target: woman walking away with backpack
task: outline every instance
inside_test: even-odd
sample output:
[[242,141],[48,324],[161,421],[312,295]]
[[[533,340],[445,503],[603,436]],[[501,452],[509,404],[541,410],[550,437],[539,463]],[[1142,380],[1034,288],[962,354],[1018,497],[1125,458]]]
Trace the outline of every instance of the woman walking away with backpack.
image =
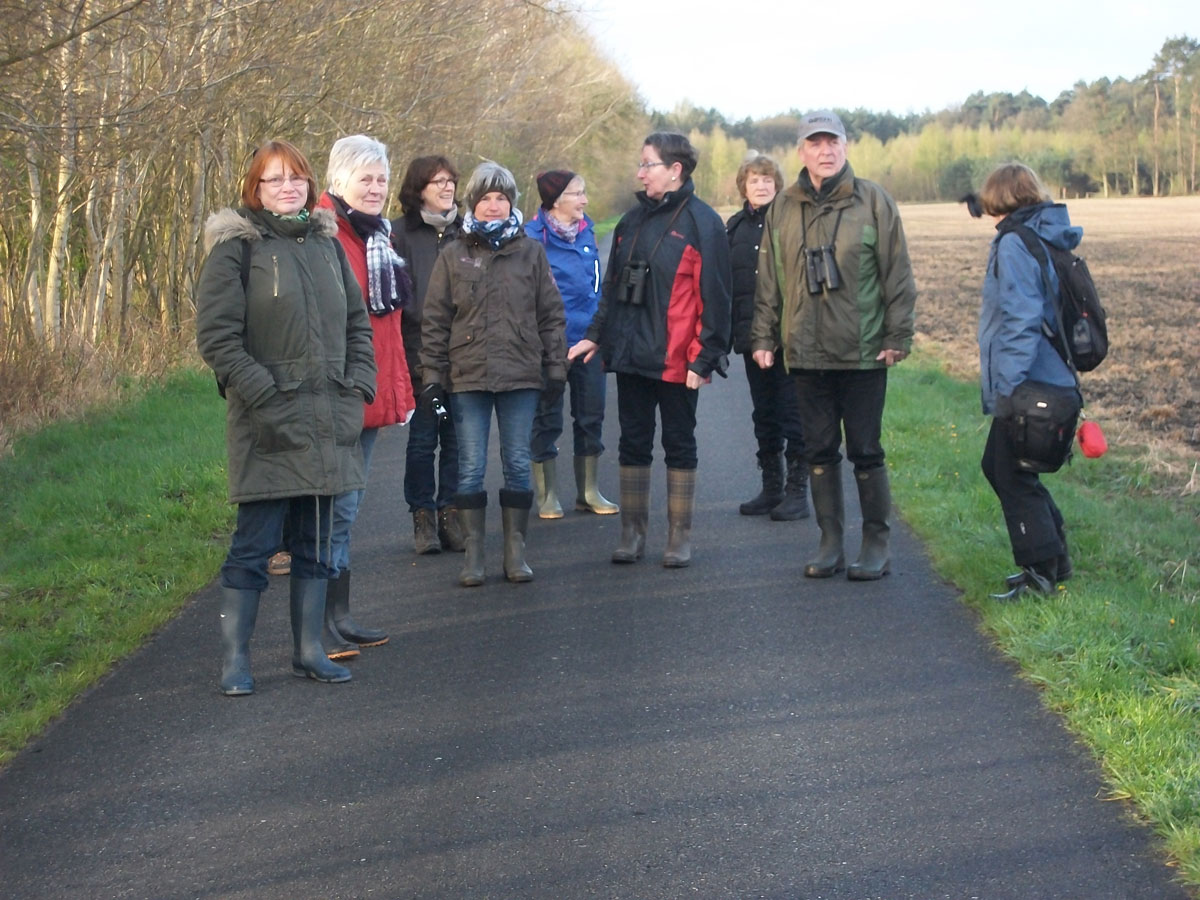
[[1007,593],[992,595],[998,599],[1015,599],[1027,592],[1047,594],[1073,574],[1062,516],[1051,495],[1039,478],[1037,465],[1031,466],[1013,442],[1014,400],[1035,384],[1043,390],[1078,396],[1077,379],[1044,332],[1043,323],[1057,330],[1056,303],[1059,282],[1052,266],[1041,266],[1014,228],[1027,225],[1046,243],[1068,250],[1079,245],[1083,229],[1071,225],[1065,205],[1053,203],[1048,191],[1031,168],[1012,162],[998,167],[987,179],[978,197],[978,210],[996,219],[998,233],[991,243],[983,287],[978,333],[983,411],[994,416],[980,465],[1001,504],[1018,572],[1007,579]]
[[322,640],[327,582],[339,573],[331,556],[332,500],[338,495],[366,487],[362,447],[363,405],[375,397],[376,376],[371,327],[356,276],[337,239],[337,220],[328,210],[316,209],[317,188],[310,164],[299,151],[287,141],[269,141],[257,150],[244,174],[240,209],[216,212],[205,225],[205,244],[209,252],[196,289],[197,345],[203,359],[213,369],[227,401],[226,431],[230,501],[237,504],[237,523],[228,555],[220,571],[223,660],[220,690],[228,696],[253,694],[248,645],[255,626],[261,592],[268,586],[268,560],[279,548],[285,520],[291,557],[290,590],[294,674],[324,682],[349,682],[350,670],[327,659]]

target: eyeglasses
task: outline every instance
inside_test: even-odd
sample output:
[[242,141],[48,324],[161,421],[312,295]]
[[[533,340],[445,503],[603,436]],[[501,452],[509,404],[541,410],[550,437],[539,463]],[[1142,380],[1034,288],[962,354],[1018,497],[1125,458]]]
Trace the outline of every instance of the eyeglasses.
[[647,170],[657,166],[666,166],[667,163],[660,161],[655,162],[643,162],[639,164],[637,168],[639,171],[643,170]]
[[583,196],[587,194],[586,189],[582,189],[575,191],[563,191],[560,196]]
[[428,184],[435,186],[440,190],[444,189],[448,186],[457,184],[456,180],[451,178],[442,177],[431,180]]
[[307,183],[308,179],[305,175],[293,174],[288,176],[278,175],[260,179],[260,183],[266,184],[273,189],[279,189],[286,182],[293,186],[297,187]]

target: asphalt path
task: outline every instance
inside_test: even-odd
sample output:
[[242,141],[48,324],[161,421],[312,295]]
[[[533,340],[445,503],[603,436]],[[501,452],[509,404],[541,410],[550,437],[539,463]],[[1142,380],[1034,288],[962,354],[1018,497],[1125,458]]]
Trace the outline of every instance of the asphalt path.
[[[265,596],[252,651],[258,693],[237,699],[218,694],[218,588],[211,584],[148,644],[118,666],[0,774],[0,896],[7,898],[803,898],[807,900],[1034,898],[1184,899],[1149,830],[1136,824],[1126,803],[1107,802],[1095,764],[977,629],[977,618],[933,572],[921,547],[901,524],[894,531],[893,574],[877,583],[805,580],[799,573],[818,536],[812,520],[790,523],[738,516],[737,504],[757,492],[748,395],[740,359],[729,377],[702,389],[699,407],[700,470],[691,568],[665,570],[665,471],[656,462],[647,560],[627,567],[609,563],[620,519],[577,513],[531,524],[527,550],[535,581],[513,586],[501,578],[496,439],[489,471],[488,582],[475,590],[456,586],[462,555],[415,556],[402,491],[404,430],[382,434],[353,547],[354,605],[361,622],[389,629],[391,642],[352,661],[353,682],[327,686],[291,676],[286,579],[276,578]],[[611,384],[601,487],[617,494],[615,390]],[[563,448],[559,490],[573,497],[569,437]],[[857,547],[859,519],[850,512],[850,552]]]

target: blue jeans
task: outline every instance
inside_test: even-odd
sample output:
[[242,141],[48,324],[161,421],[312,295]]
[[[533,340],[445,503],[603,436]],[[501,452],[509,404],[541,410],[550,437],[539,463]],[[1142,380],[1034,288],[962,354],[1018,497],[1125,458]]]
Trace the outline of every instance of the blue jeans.
[[[408,424],[404,485],[404,495],[411,514],[422,508],[432,510],[442,508],[450,504],[458,486],[458,448],[453,419],[449,416],[439,420],[432,411],[420,404]],[[438,451],[439,439],[441,444],[440,457]]]
[[[588,364],[579,359],[571,364],[567,372],[567,388],[570,394],[571,413],[573,421],[573,452],[575,456],[599,456],[605,450],[601,438],[606,398],[606,375],[600,355],[596,353]],[[531,450],[533,462],[543,462],[558,456],[557,441],[563,430],[563,416],[564,394],[559,392],[543,392],[539,400],[532,431]]]
[[[334,565],[340,572],[349,568],[351,527],[356,519],[361,502],[366,489],[347,492],[337,496],[333,503],[332,554]],[[364,460],[364,473],[368,473],[374,445],[379,432],[379,428],[367,428],[362,431],[360,439]]]
[[495,410],[501,446],[501,457],[505,490],[531,491],[530,435],[540,392],[534,388],[498,392],[474,391],[452,393],[450,406],[458,439],[459,461],[459,491],[462,495],[483,492],[492,414]]
[[338,570],[330,564],[331,557],[329,548],[333,498],[329,496],[301,496],[288,498],[238,503],[236,527],[226,559],[220,570],[221,586],[241,590],[263,591],[268,587],[267,563],[271,555],[279,551],[286,519],[287,529],[287,547],[292,557],[291,577],[311,579],[329,579],[338,577]]

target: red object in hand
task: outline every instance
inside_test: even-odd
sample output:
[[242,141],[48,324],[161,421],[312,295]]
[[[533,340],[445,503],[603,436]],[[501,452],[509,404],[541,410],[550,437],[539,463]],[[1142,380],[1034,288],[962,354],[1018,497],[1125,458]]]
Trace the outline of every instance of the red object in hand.
[[1088,458],[1098,458],[1105,454],[1108,448],[1107,442],[1102,430],[1098,424],[1092,421],[1085,421],[1080,426],[1077,433],[1077,438],[1084,456]]

